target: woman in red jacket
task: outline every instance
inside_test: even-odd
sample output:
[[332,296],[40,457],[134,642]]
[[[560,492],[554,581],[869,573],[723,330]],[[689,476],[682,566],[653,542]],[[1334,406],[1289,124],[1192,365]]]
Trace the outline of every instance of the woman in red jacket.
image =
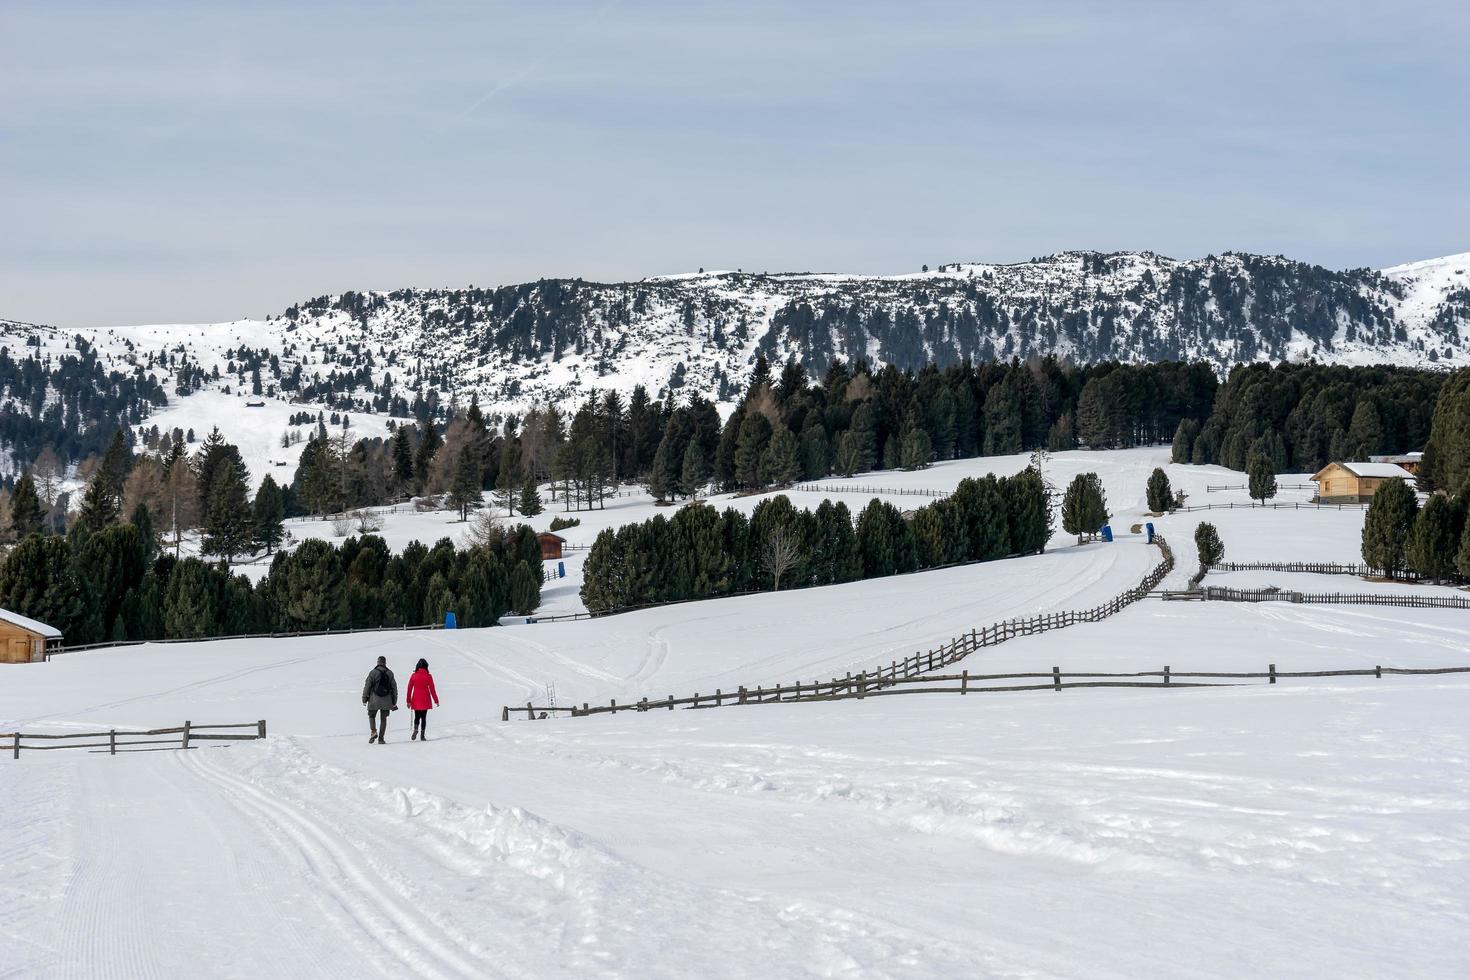
[[427,660],[421,658],[408,682],[406,693],[406,703],[413,713],[413,733],[410,740],[426,740],[426,718],[429,708],[440,705],[432,676],[429,672]]

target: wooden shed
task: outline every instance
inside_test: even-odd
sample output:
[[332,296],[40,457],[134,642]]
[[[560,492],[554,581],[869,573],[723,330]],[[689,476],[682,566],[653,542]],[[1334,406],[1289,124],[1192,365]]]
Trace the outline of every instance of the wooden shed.
[[1412,481],[1414,476],[1401,466],[1390,463],[1356,462],[1332,462],[1314,475],[1311,479],[1318,484],[1317,500],[1321,503],[1369,503],[1377,489],[1384,481],[1397,478]]
[[1396,455],[1373,455],[1369,457],[1369,461],[1375,463],[1388,463],[1398,465],[1411,474],[1416,474],[1422,462],[1423,452],[1411,452],[1406,454]]
[[552,532],[540,532],[537,537],[540,546],[542,561],[562,559],[562,546],[565,542],[564,538]]
[[58,629],[8,610],[0,609],[0,664],[39,662],[44,659],[47,647],[59,645],[63,634]]

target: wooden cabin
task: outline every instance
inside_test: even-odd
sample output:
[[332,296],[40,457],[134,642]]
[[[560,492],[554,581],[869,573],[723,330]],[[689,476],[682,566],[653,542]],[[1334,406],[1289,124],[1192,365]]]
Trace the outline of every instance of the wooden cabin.
[[0,664],[26,663],[44,661],[47,647],[59,645],[63,635],[58,629],[8,610],[0,609]]
[[1410,472],[1397,464],[1365,462],[1332,462],[1314,475],[1311,479],[1318,484],[1317,501],[1321,503],[1369,503],[1380,485],[1387,480],[1396,478],[1411,482],[1414,478]]
[[1396,455],[1373,455],[1369,457],[1369,461],[1375,463],[1386,463],[1398,465],[1411,474],[1416,474],[1422,462],[1423,452],[1411,452],[1406,454]]
[[562,558],[562,547],[566,539],[550,531],[539,533],[537,537],[540,546],[542,560],[557,560]]

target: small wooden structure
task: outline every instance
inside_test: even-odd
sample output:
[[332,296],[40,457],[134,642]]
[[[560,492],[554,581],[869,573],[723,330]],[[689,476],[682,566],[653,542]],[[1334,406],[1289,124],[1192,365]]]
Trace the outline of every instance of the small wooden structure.
[[62,638],[61,631],[51,626],[7,610],[0,609],[0,664],[26,663],[43,661],[48,646],[58,646]]
[[537,534],[537,539],[540,546],[542,560],[558,560],[562,558],[562,547],[566,539],[552,532],[548,531]]
[[1410,472],[1397,464],[1368,462],[1332,462],[1310,478],[1318,484],[1317,503],[1369,503],[1380,485],[1387,480],[1396,478],[1410,481],[1414,478]]
[[1368,460],[1373,463],[1385,463],[1398,465],[1411,474],[1417,474],[1422,461],[1423,452],[1411,452],[1406,454],[1396,455],[1371,455]]

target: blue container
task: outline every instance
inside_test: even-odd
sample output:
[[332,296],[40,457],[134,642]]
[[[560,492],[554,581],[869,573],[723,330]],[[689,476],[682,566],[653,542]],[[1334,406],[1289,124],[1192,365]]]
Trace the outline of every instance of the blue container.
[[1111,543],[1113,540],[1113,533],[1111,527],[1108,525],[1104,525],[1101,529],[1101,534],[1104,542]]
[[454,611],[448,611],[445,615],[444,627],[446,630],[451,629],[457,629],[457,623]]
[[1154,526],[1151,522],[1147,522],[1145,526],[1147,534],[1147,543],[1153,543],[1155,532]]
[[558,561],[557,568],[557,578],[565,578],[565,566],[563,561]]

